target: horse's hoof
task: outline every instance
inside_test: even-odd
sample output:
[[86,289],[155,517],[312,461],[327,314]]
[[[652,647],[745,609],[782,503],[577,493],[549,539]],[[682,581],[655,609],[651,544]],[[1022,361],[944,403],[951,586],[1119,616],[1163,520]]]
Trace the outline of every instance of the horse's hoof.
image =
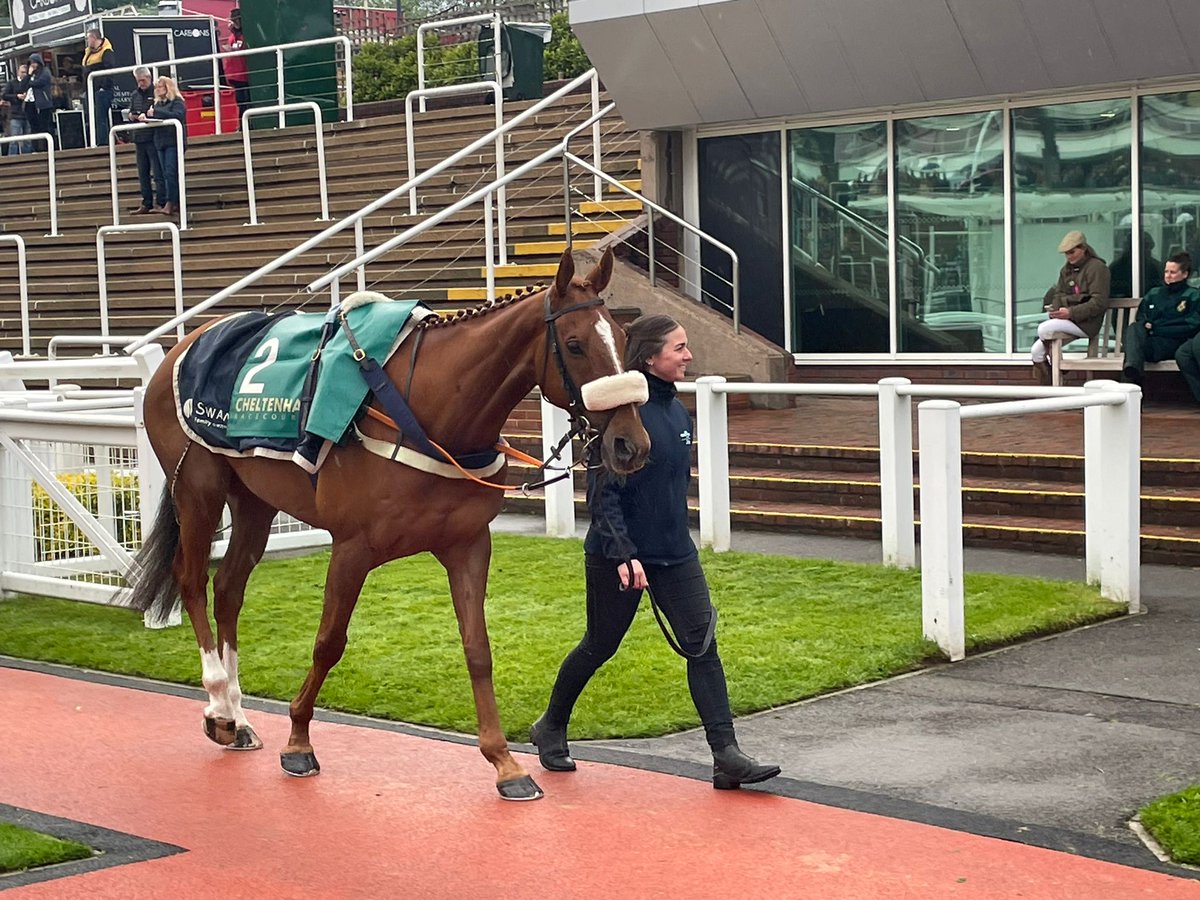
[[542,798],[545,794],[529,775],[525,775],[518,778],[497,783],[497,789],[502,799],[513,801],[530,801]]
[[285,773],[297,777],[307,777],[319,774],[320,767],[313,751],[294,752],[285,752],[280,753],[281,766]]
[[236,750],[243,750],[248,751],[261,749],[264,745],[251,726],[247,725],[237,728],[234,742],[225,749]]
[[222,746],[228,746],[234,743],[236,739],[236,724],[232,719],[216,717],[205,716],[203,727],[204,733],[208,739]]

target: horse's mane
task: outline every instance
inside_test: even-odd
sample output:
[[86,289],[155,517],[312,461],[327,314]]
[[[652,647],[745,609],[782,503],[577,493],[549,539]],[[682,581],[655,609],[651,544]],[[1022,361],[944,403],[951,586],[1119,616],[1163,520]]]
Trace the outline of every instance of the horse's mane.
[[514,293],[509,293],[486,302],[479,306],[467,309],[459,309],[455,315],[447,317],[439,315],[435,316],[428,316],[419,323],[418,328],[425,329],[449,327],[467,320],[476,318],[512,305],[524,298],[545,290],[547,285],[540,283],[519,289]]

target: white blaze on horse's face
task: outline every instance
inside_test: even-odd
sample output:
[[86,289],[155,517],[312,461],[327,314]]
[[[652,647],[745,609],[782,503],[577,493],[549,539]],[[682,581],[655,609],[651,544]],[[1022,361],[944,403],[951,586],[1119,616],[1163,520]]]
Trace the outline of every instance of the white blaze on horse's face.
[[614,372],[618,374],[622,372],[623,368],[619,357],[617,351],[615,338],[611,326],[607,320],[602,317],[596,322],[596,330],[604,344],[608,349],[612,358],[614,367]]
[[639,404],[645,403],[648,398],[648,385],[642,372],[624,372],[617,349],[615,336],[609,321],[601,315],[596,322],[596,331],[612,357],[615,374],[596,378],[583,385],[580,390],[585,407],[590,411],[605,411],[632,403]]

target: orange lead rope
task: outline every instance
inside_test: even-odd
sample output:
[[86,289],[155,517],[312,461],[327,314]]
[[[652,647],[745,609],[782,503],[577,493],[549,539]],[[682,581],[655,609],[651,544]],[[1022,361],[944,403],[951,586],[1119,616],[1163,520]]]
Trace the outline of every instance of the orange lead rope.
[[[429,439],[429,443],[445,456],[449,463],[457,469],[466,479],[485,486],[505,491],[525,490],[526,485],[516,486],[498,484],[486,481],[471,474],[458,463],[456,459],[437,443]],[[502,438],[500,442],[496,443],[494,447],[498,452],[541,469],[543,465],[541,461],[513,447]],[[368,406],[366,411],[369,416],[386,425],[399,433],[399,429],[393,419],[374,407]]]

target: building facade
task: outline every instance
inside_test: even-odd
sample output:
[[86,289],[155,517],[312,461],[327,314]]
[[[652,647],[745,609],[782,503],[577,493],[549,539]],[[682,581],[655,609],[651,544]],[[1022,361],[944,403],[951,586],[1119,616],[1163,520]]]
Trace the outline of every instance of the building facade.
[[[1085,0],[1070,9],[1036,0],[571,0],[572,25],[625,118],[634,127],[674,133],[681,150],[684,213],[740,255],[741,321],[805,360],[1024,361],[1043,313],[1042,299],[1063,261],[1055,249],[1064,232],[1079,228],[1112,269],[1114,296],[1137,296],[1159,282],[1164,258],[1186,249],[1200,264],[1200,40],[1200,0]],[[700,249],[707,289],[719,294],[728,264],[720,253]]]

